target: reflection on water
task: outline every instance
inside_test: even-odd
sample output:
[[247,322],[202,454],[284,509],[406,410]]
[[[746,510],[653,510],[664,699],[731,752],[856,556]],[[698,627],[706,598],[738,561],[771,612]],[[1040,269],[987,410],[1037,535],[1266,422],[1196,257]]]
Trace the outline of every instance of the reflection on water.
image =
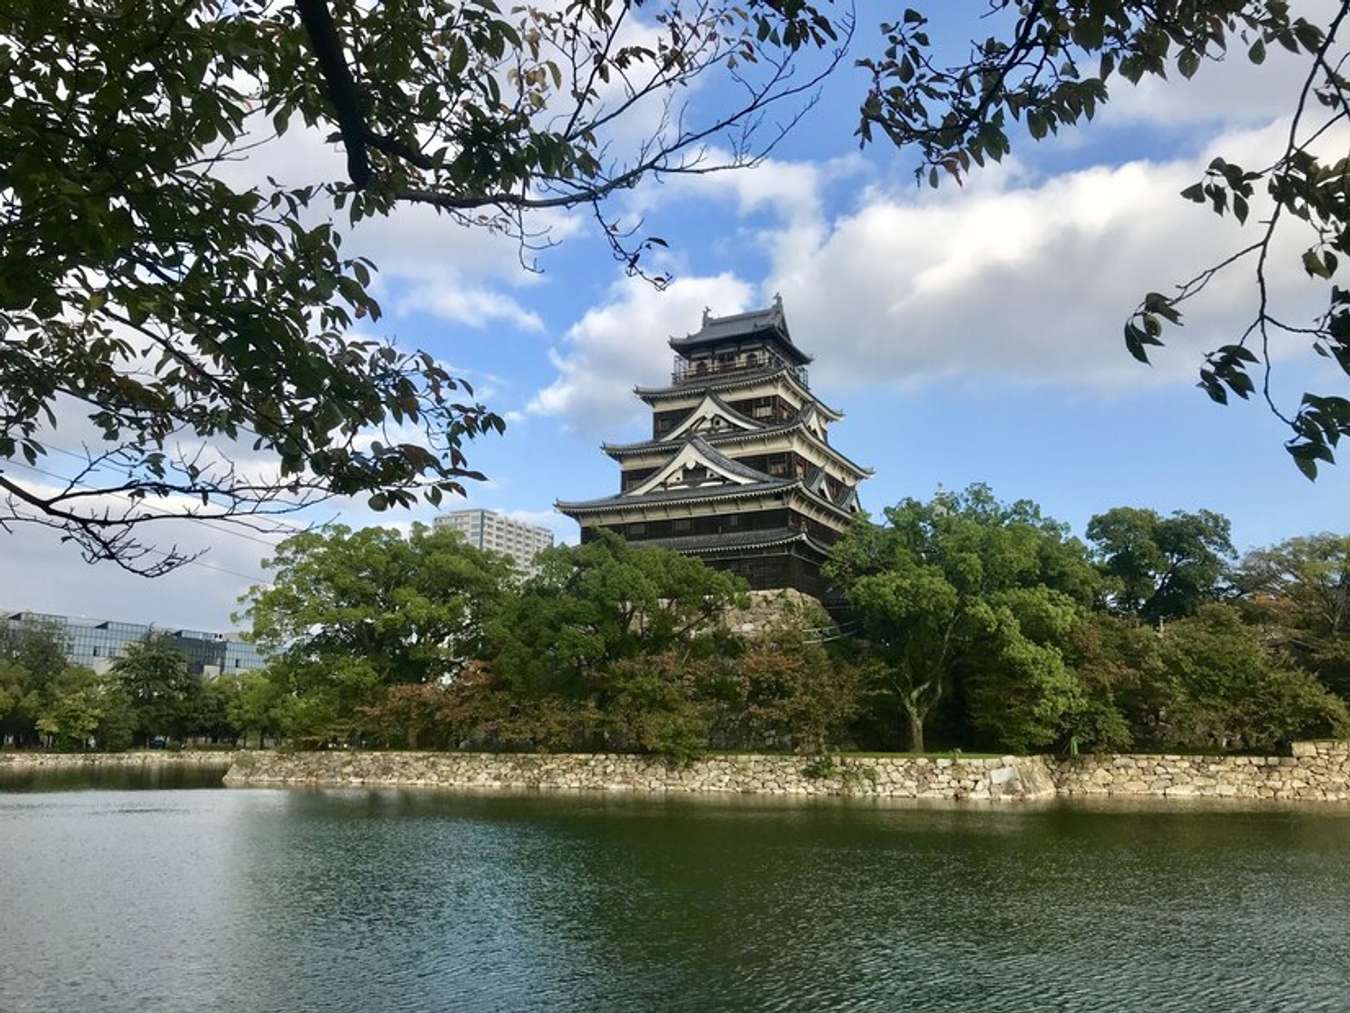
[[410,791],[236,789],[210,792],[144,791],[0,795],[0,1009],[143,1011],[741,1010],[1074,1011],[1302,1011],[1350,1009],[1350,809],[1099,807],[918,807],[869,802],[771,802],[584,796],[460,795]]
[[223,778],[231,762],[227,756],[217,765],[188,765],[170,761],[162,764],[125,766],[89,764],[84,766],[52,769],[13,766],[0,762],[0,792],[45,792],[91,790],[139,790],[205,788],[223,788]]

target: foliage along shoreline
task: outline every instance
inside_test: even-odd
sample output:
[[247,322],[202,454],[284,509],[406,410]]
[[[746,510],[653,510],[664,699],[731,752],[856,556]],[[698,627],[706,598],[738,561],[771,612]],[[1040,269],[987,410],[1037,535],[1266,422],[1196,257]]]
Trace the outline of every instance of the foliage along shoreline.
[[451,531],[330,528],[294,535],[268,563],[275,581],[249,591],[242,616],[271,660],[264,671],[203,679],[162,639],[136,645],[103,676],[69,666],[53,630],[9,629],[0,638],[0,741],[19,746],[120,749],[139,743],[273,741],[304,749],[367,747],[653,754],[681,761],[726,749],[821,754],[836,750],[957,749],[974,752],[1274,752],[1292,740],[1343,736],[1350,724],[1350,537],[1328,534],[1297,538],[1238,557],[1222,515],[1116,508],[1092,518],[1081,540],[1029,501],[1002,503],[984,486],[889,507],[876,522],[863,518],[834,548],[826,573],[849,605],[848,635],[819,636],[816,621],[786,608],[778,622],[750,637],[728,630],[724,617],[746,601],[743,581],[679,554],[608,538],[543,554],[536,577],[521,580],[504,557],[470,547]]

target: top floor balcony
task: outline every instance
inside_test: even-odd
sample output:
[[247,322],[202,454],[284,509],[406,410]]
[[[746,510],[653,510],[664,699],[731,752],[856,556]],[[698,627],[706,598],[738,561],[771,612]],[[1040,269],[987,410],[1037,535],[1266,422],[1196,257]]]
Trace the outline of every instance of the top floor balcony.
[[788,368],[803,387],[808,387],[808,369],[804,366],[794,364],[767,348],[758,348],[746,351],[717,353],[694,357],[676,356],[673,363],[672,383],[678,385],[702,382],[710,378],[771,369]]

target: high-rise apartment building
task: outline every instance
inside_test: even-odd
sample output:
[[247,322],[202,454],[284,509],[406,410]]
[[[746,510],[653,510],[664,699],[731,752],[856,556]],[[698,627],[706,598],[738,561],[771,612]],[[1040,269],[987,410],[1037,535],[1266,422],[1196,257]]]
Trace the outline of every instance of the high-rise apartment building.
[[554,546],[554,533],[549,529],[515,520],[499,513],[483,509],[466,509],[446,513],[434,519],[435,529],[447,528],[460,532],[469,544],[481,549],[498,552],[509,556],[524,574],[530,575],[535,571],[534,562],[537,553]]

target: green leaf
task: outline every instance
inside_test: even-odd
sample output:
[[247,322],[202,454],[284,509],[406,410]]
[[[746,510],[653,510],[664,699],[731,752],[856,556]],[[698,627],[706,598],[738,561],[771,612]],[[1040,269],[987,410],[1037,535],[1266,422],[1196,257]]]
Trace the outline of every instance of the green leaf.
[[1248,54],[1251,62],[1258,65],[1264,62],[1266,54],[1265,44],[1260,37],[1252,44]]
[[463,36],[458,36],[455,41],[447,69],[451,77],[459,77],[467,67],[469,59],[468,46]]
[[1299,454],[1292,448],[1287,448],[1292,456],[1296,465],[1308,480],[1312,481],[1316,480],[1318,471],[1316,462],[1313,458]]

